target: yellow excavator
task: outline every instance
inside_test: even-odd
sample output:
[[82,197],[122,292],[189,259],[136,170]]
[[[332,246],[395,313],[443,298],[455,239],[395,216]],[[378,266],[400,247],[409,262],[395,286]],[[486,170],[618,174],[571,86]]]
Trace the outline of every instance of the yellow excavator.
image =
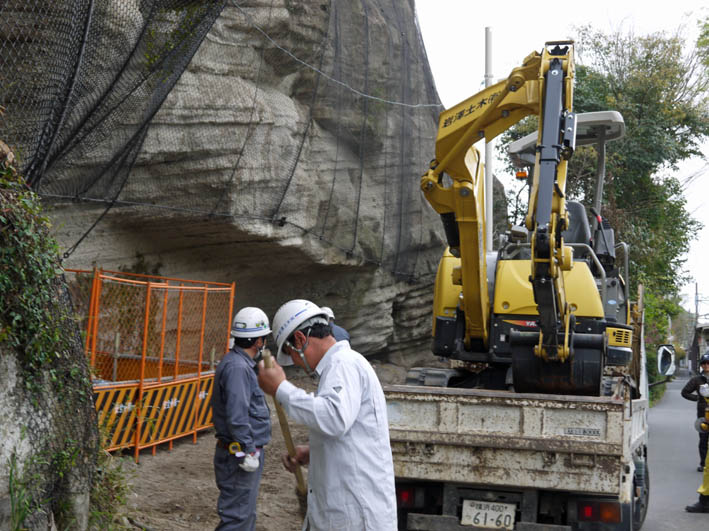
[[[638,330],[639,314],[629,301],[627,278],[628,262],[627,245],[615,243],[613,230],[600,214],[606,142],[624,135],[623,117],[612,111],[577,116],[573,111],[574,62],[572,41],[547,42],[541,53],[533,52],[507,78],[441,113],[434,160],[420,182],[424,195],[442,219],[448,245],[439,265],[435,286],[433,317],[433,353],[453,360],[452,370],[409,374],[409,384],[443,378],[443,385],[561,394],[602,396],[604,375],[622,375],[632,380],[633,336]],[[488,142],[530,114],[538,117],[538,132],[513,143],[509,152],[517,165],[529,169],[529,201],[524,226],[512,227],[495,253],[486,253],[483,164],[474,143],[484,138]],[[599,167],[592,227],[583,204],[566,200],[567,164],[577,145],[598,143]]]

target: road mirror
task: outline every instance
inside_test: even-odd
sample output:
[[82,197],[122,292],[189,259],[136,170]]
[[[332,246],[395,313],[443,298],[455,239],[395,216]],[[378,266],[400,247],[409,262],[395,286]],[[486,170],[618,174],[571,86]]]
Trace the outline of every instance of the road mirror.
[[659,345],[657,353],[658,373],[663,376],[670,376],[674,374],[676,368],[675,365],[675,351],[673,345],[667,344],[665,345]]

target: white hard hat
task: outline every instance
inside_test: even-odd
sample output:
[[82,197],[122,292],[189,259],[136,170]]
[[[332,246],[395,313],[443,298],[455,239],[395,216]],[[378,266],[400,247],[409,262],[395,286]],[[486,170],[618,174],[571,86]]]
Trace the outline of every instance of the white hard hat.
[[315,324],[328,324],[327,316],[319,306],[307,300],[300,299],[296,299],[283,304],[278,310],[274,316],[273,321],[274,325],[273,330],[273,334],[277,347],[277,352],[276,357],[279,364],[283,366],[293,365],[291,357],[282,352],[283,345],[290,336],[297,330]]
[[335,318],[334,312],[333,311],[330,307],[324,306],[322,307],[321,308],[322,312],[330,319],[334,320]]
[[235,316],[232,324],[231,333],[231,337],[246,338],[256,338],[268,335],[271,331],[268,318],[264,312],[260,309],[255,307],[243,307]]

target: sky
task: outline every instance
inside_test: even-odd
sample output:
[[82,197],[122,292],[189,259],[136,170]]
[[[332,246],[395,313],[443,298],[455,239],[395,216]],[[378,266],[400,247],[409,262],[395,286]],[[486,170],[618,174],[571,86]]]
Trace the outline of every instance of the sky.
[[[563,40],[573,36],[575,27],[588,25],[607,33],[618,31],[642,35],[663,31],[673,33],[681,26],[689,44],[697,41],[697,21],[709,17],[709,2],[697,0],[676,0],[670,4],[635,0],[595,0],[591,2],[556,3],[561,7],[554,9],[549,6],[516,0],[504,2],[479,2],[472,0],[415,0],[419,24],[438,92],[446,109],[484,88],[485,62],[485,27],[492,28],[492,65],[493,83],[504,78],[532,51],[540,51],[546,41]],[[681,182],[690,181],[685,190],[688,211],[706,226],[688,250],[686,268],[694,280],[683,289],[683,306],[693,313],[695,305],[695,281],[698,286],[700,315],[706,314],[704,321],[709,322],[709,164],[700,158],[683,163],[675,175]],[[704,154],[709,159],[709,141],[704,144]],[[500,177],[499,164],[494,173]]]

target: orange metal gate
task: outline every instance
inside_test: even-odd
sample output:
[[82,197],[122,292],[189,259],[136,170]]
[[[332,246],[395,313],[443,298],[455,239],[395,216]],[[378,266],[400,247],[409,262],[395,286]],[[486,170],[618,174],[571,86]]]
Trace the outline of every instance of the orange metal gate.
[[85,348],[93,373],[94,398],[100,425],[104,429],[106,450],[133,447],[136,462],[141,449],[151,447],[189,435],[196,439],[197,432],[212,426],[210,402],[215,364],[228,349],[235,286],[231,284],[204,282],[96,269],[92,271],[67,269],[67,281],[85,331]]

